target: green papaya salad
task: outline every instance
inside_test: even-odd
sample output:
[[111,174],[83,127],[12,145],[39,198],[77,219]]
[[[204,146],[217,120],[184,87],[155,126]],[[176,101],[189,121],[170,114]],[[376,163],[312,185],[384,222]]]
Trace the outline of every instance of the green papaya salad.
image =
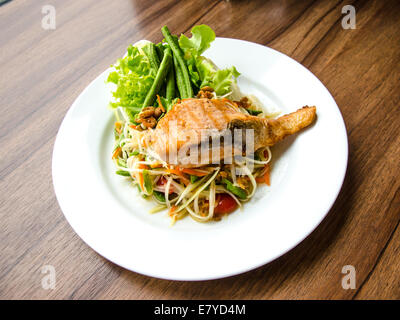
[[115,63],[107,81],[113,84],[112,99],[109,106],[115,110],[116,119],[114,131],[115,143],[112,157],[117,168],[117,174],[131,178],[143,197],[152,199],[158,204],[151,212],[155,212],[166,209],[173,222],[189,214],[195,220],[203,222],[220,219],[222,215],[230,213],[254,195],[257,183],[269,183],[269,162],[272,156],[268,147],[260,151],[254,170],[247,172],[245,177],[237,176],[233,165],[213,166],[191,169],[172,166],[164,162],[146,146],[142,139],[148,129],[155,128],[158,122],[179,100],[198,97],[215,99],[224,98],[245,100],[237,101],[238,105],[243,104],[247,107],[240,108],[245,114],[258,115],[263,112],[260,105],[254,104],[241,94],[236,84],[236,78],[240,75],[234,66],[220,70],[210,59],[202,55],[215,39],[215,32],[207,25],[199,25],[192,28],[190,38],[184,35],[172,35],[166,25],[160,29],[164,38],[160,43],[141,41],[128,47],[126,55]]

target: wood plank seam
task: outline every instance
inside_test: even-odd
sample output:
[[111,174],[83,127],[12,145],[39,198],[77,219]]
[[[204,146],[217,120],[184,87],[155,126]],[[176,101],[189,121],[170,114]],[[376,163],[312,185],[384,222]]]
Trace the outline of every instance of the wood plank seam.
[[[342,4],[342,0],[341,0],[337,2],[335,6],[334,6],[325,13],[324,15],[317,19],[317,21],[308,29],[303,38],[304,39],[308,38],[307,37],[316,26],[327,16],[334,10],[338,7],[341,2]],[[303,41],[300,41],[293,50],[292,53],[296,51],[299,46],[302,42]]]
[[[383,256],[393,237],[400,224],[400,217],[399,219],[396,226],[392,232],[384,246],[380,252],[373,266],[355,293],[352,297],[352,299],[355,299],[361,290],[365,283],[369,280],[380,261]],[[398,188],[388,207],[390,208],[392,204],[398,196],[400,189]]]
[[35,248],[38,244],[42,242],[42,240],[48,236],[63,220],[64,219],[60,219],[56,224],[54,224],[52,228],[48,230],[48,232],[44,234],[38,239],[28,248],[23,252],[21,256],[19,256],[15,262],[10,266],[8,266],[8,270],[0,277],[0,281],[8,275],[13,269],[16,266],[23,260],[26,255],[30,253],[31,250]]
[[[93,271],[93,272],[88,278],[83,281],[82,281],[81,285],[74,289],[70,295],[68,299],[74,299],[75,294],[92,278],[104,265],[108,264],[108,260],[105,260],[97,269]],[[116,265],[114,266],[117,266],[118,268],[122,268]]]
[[[208,11],[206,12],[193,22],[193,24],[182,33],[185,33],[192,29],[207,13],[208,15]],[[216,0],[214,5],[213,5],[207,10],[211,10],[215,8],[218,4],[222,3],[222,0]]]
[[317,0],[315,0],[311,2],[306,8],[302,10],[298,16],[294,18],[292,22],[290,22],[288,26],[287,26],[280,32],[271,39],[266,42],[266,44],[273,42],[275,40],[285,33],[294,23],[302,17],[305,12],[315,4]]

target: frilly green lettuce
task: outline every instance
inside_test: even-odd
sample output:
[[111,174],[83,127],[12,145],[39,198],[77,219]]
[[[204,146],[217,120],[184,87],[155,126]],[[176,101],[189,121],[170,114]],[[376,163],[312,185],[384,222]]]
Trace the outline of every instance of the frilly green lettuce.
[[197,90],[205,86],[209,86],[213,88],[217,96],[222,96],[227,94],[232,91],[232,83],[236,83],[236,79],[240,74],[234,66],[226,69],[219,70],[212,62],[201,55],[204,51],[210,47],[211,42],[215,40],[215,33],[208,25],[199,25],[192,28],[191,32],[192,35],[191,39],[182,34],[179,40],[179,45],[183,51],[192,83]]
[[112,66],[115,70],[109,74],[107,81],[116,84],[116,89],[112,92],[113,100],[109,105],[113,108],[122,107],[126,114],[132,119],[140,111],[147,93],[150,89],[154,80],[154,74],[151,70],[150,64],[145,54],[137,47],[132,45],[128,47],[126,56],[118,60],[116,64]]

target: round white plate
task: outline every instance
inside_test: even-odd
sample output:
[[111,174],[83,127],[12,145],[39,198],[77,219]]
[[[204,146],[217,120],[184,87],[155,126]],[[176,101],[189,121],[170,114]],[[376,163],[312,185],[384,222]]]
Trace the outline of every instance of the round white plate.
[[111,96],[109,86],[105,81],[110,70],[106,71],[93,81],[78,97],[68,112],[59,130],[53,152],[53,179],[56,195],[62,210],[71,226],[86,243],[101,255],[124,268],[143,274],[160,278],[178,280],[202,280],[219,278],[234,275],[256,268],[273,260],[290,250],[310,234],[327,214],[339,193],[346,171],[348,151],[346,130],[339,110],[333,98],[321,82],[309,71],[297,62],[283,54],[264,46],[240,40],[217,38],[205,55],[210,58],[221,68],[235,65],[241,74],[237,81],[242,92],[256,95],[266,106],[279,109],[285,114],[306,105],[316,105],[318,118],[313,126],[273,147],[273,164],[271,176],[271,187],[260,187],[252,200],[244,205],[244,209],[236,211],[221,221],[202,224],[188,218],[178,221],[172,228],[166,212],[151,214],[147,212],[154,204],[139,196],[126,178],[116,175],[111,158],[113,139],[113,114],[107,106]]

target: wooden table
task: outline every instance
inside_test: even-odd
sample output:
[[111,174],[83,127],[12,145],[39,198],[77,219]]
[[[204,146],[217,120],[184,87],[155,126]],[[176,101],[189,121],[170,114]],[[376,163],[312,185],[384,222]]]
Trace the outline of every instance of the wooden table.
[[[333,299],[400,298],[400,188],[400,109],[400,3],[396,1],[198,1],[81,0],[77,1],[51,0],[14,0],[0,6],[0,96],[1,102],[0,135],[1,156],[0,167],[0,298],[49,299],[57,298],[88,299],[215,299],[222,298],[245,299]],[[210,24],[218,36],[243,39],[263,44],[280,51],[295,59],[311,70],[330,90],[341,110],[347,127],[349,140],[349,164],[343,188],[333,208],[319,227],[295,249],[273,262],[248,273],[220,280],[197,282],[177,282],[154,279],[125,270],[104,259],[87,246],[70,227],[59,208],[52,186],[51,169],[52,150],[56,134],[63,117],[79,93],[99,74],[120,56],[129,44],[143,38],[159,42],[162,38],[160,27],[166,23],[173,33],[188,33],[192,26],[201,23]],[[56,8],[56,30],[44,30],[41,26],[42,6],[49,4]],[[356,29],[342,29],[342,6],[352,4],[356,9]],[[41,267],[52,264],[56,271],[56,289],[43,290]],[[356,271],[356,289],[343,290],[341,283],[344,265],[353,265]]]

